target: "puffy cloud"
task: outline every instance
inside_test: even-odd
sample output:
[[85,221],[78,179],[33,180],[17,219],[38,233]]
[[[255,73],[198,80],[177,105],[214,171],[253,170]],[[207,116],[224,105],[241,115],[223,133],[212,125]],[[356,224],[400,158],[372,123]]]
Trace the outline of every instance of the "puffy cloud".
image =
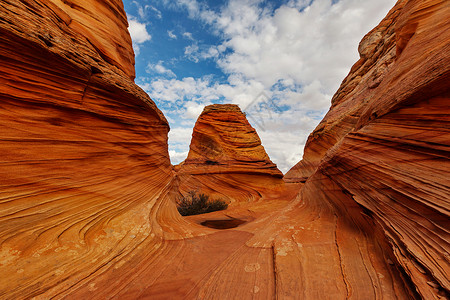
[[184,160],[187,156],[190,142],[192,135],[192,127],[188,128],[184,127],[175,127],[170,130],[168,138],[169,138],[169,153],[172,164],[177,164]]
[[154,79],[140,78],[138,84],[147,92],[151,95],[153,99],[159,102],[196,101],[205,105],[209,104],[213,101],[224,101],[229,103],[238,104],[242,107],[246,107],[255,99],[259,96],[264,87],[260,82],[250,80],[248,81],[238,76],[230,76],[228,82],[222,84],[215,82],[213,77],[209,76],[205,76],[200,78],[186,77],[182,79],[170,79],[160,78]]
[[299,85],[307,85],[316,80],[320,83],[324,92],[329,94],[335,91],[353,63],[358,59],[357,46],[362,36],[374,26],[383,16],[389,7],[394,4],[395,0],[383,0],[370,2],[359,0],[342,0],[334,4],[332,0],[298,1],[287,5],[283,5],[274,11],[261,7],[259,1],[253,1],[231,0],[226,7],[217,17],[214,24],[224,36],[223,44],[229,52],[217,61],[219,65],[227,74],[242,74],[245,78],[259,81],[268,89],[281,80],[292,80]]
[[154,73],[171,77],[176,77],[175,73],[172,70],[168,69],[162,65],[162,61],[160,61],[156,64],[148,63],[146,71],[148,73]]
[[185,160],[188,154],[188,151],[181,151],[173,150],[169,150],[169,154],[171,162],[171,163],[175,165],[178,164],[184,160]]
[[[185,48],[185,56],[195,62],[206,59],[214,59],[227,78],[226,82],[216,83],[210,78],[156,79],[145,84],[145,88],[154,99],[171,102],[184,101],[179,112],[191,119],[201,111],[201,106],[215,101],[236,103],[248,111],[249,120],[257,130],[270,157],[284,173],[300,159],[307,136],[314,128],[330,106],[331,97],[350,69],[351,65],[358,59],[357,46],[362,37],[380,21],[391,7],[395,4],[395,0],[379,0],[375,1],[357,0],[290,0],[274,9],[261,0],[230,0],[218,11],[209,10],[205,5],[194,0],[164,0],[167,5],[187,10],[191,18],[209,24],[221,41],[218,45],[208,46],[197,42]],[[262,93],[272,102],[281,110],[275,110],[266,105],[266,110],[261,111],[255,116],[251,105]],[[171,141],[174,142],[182,136],[173,135]],[[185,148],[179,148],[178,153],[187,152]],[[257,118],[264,119],[263,127]]]
[[192,33],[188,32],[185,32],[181,35],[187,39],[192,40],[194,40]]
[[168,30],[167,32],[170,39],[177,39],[177,36],[172,32],[174,31],[170,31]]
[[147,31],[145,23],[141,23],[136,20],[137,19],[130,18],[129,21],[129,26],[128,28],[133,42],[140,44],[145,42],[151,40],[151,36]]
[[128,29],[133,43],[133,48],[136,55],[139,55],[140,49],[140,45],[147,41],[151,40],[151,36],[148,32],[146,28],[146,24],[145,23],[141,23],[131,16],[128,16],[128,21],[129,25]]
[[208,48],[200,53],[199,52],[199,56],[201,59],[218,58],[219,54],[219,50],[217,49],[218,48],[213,46]]
[[186,77],[180,80],[174,79],[167,79],[159,78],[148,82],[138,83],[142,88],[151,95],[153,99],[162,102],[175,102],[180,101],[179,105],[184,105],[182,101],[194,101],[201,102],[205,104],[213,100],[218,100],[220,96],[217,91],[217,85],[212,84],[209,77],[198,78]]

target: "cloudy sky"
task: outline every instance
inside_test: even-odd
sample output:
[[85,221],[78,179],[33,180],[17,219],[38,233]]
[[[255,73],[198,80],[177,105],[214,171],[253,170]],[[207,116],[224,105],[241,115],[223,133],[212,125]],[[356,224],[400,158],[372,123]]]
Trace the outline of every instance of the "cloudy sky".
[[309,134],[317,125],[329,108],[332,96],[359,56],[357,51],[358,43],[366,33],[379,23],[396,1],[392,0],[226,0],[123,0],[130,24],[129,28],[136,56],[136,83],[146,91],[164,113],[170,124],[169,151],[173,165],[183,161],[187,155],[193,127],[204,106],[215,103],[233,103],[239,105],[257,131],[268,154],[284,174],[301,159],[305,142]]

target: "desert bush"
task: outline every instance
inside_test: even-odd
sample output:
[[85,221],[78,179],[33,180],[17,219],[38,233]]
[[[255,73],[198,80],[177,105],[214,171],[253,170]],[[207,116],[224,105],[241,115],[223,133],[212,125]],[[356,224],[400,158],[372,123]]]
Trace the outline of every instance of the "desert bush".
[[206,213],[225,209],[229,206],[226,202],[220,199],[213,200],[209,200],[209,196],[205,194],[201,193],[197,193],[196,191],[192,191],[185,195],[180,197],[177,201],[177,208],[179,212],[182,216],[194,215]]

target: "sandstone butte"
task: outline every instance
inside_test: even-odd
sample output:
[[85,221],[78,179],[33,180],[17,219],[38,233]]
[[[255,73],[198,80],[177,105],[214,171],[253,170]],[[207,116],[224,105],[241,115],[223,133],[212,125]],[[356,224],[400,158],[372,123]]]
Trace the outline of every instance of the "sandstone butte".
[[175,176],[179,191],[183,194],[194,189],[208,194],[216,198],[220,198],[230,202],[253,202],[261,199],[264,193],[274,193],[284,190],[283,175],[271,161],[266,152],[255,130],[248,122],[245,115],[237,105],[224,104],[206,106],[196,123],[193,132],[190,148],[187,159],[175,168],[177,172]]
[[[450,4],[444,0],[399,0],[380,24],[365,36],[359,46],[360,57],[333,97],[330,110],[308,139],[303,158],[284,178],[266,154],[255,131],[236,106],[224,105],[206,107],[195,126],[188,159],[177,167],[170,164],[167,145],[168,123],[154,103],[134,82],[134,59],[123,5],[120,0],[1,0],[0,8],[0,299],[370,299],[450,299],[450,217],[449,109],[450,87]],[[228,210],[181,218],[176,209],[175,199],[192,189],[208,192],[231,203]]]

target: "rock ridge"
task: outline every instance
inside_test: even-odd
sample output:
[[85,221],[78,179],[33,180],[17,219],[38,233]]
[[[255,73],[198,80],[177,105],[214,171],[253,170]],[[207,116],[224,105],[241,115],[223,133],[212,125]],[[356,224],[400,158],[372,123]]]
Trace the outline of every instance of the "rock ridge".
[[[257,134],[238,107],[231,105],[214,105],[206,108],[196,124],[188,160],[175,168],[170,164],[167,141],[168,123],[149,96],[135,84],[131,40],[126,29],[126,16],[120,0],[2,0],[0,4],[0,253],[0,299],[11,299],[401,299],[448,299],[449,293],[450,121],[449,117],[450,15],[448,2],[441,0],[400,0],[377,27],[364,37],[359,47],[360,57],[333,98],[331,109],[309,138],[303,160],[281,180],[281,174],[266,153]],[[228,210],[181,218],[174,203],[179,195],[195,189],[231,203]]]

